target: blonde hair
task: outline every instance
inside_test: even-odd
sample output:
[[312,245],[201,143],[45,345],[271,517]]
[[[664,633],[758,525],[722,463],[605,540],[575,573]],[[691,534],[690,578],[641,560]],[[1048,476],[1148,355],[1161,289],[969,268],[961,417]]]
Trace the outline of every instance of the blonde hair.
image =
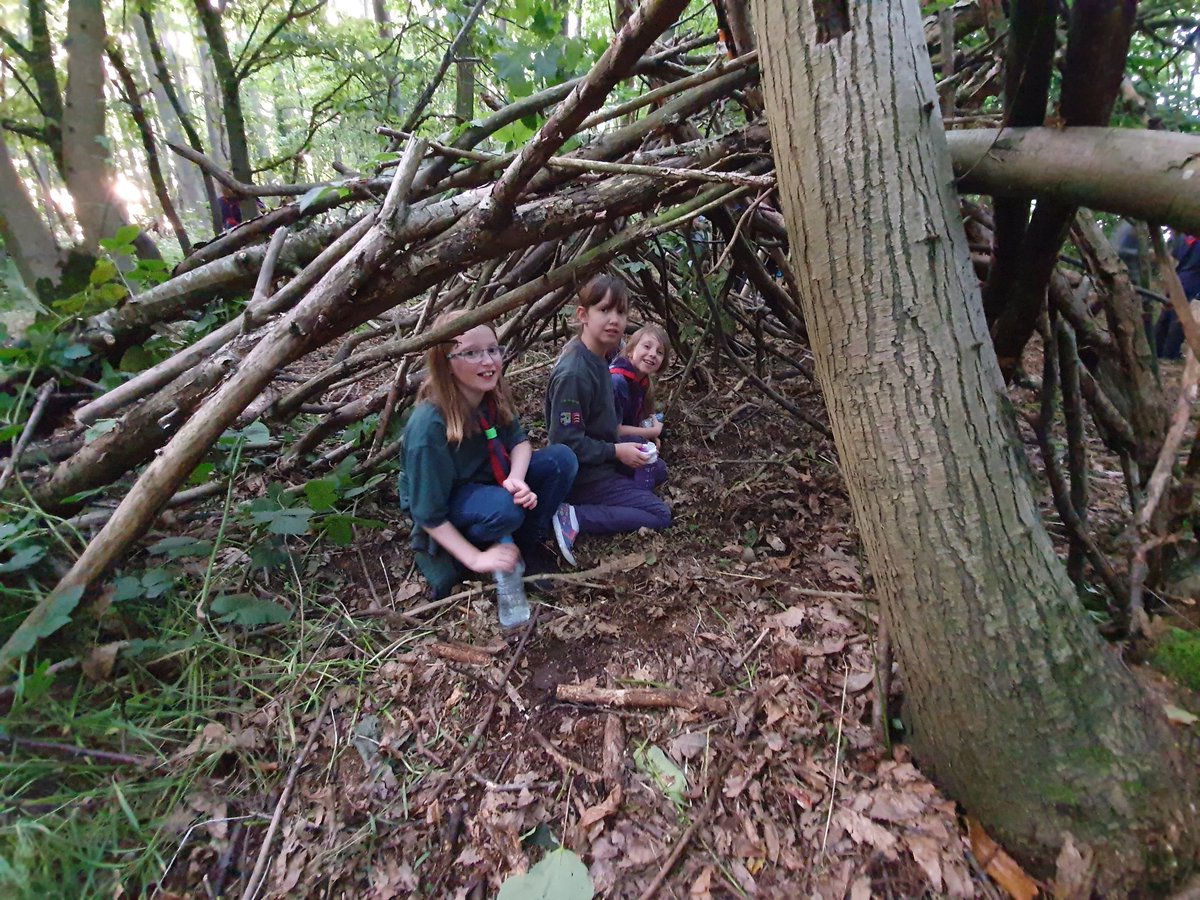
[[[440,411],[445,422],[448,441],[458,444],[467,436],[480,431],[476,410],[462,391],[453,374],[448,356],[455,351],[457,336],[427,348],[425,355],[426,378],[419,391],[417,401],[428,400]],[[503,361],[499,361],[500,373],[495,387],[485,395],[484,400],[494,400],[496,407],[498,424],[509,425],[515,417],[515,407],[503,370]],[[431,326],[436,328],[461,317],[466,311],[456,310],[441,314]],[[497,332],[490,323],[484,323],[495,337]]]
[[[662,349],[662,362],[658,370],[659,374],[664,371],[670,362],[670,347],[668,335],[662,327],[656,324],[646,324],[633,333],[627,341],[624,355],[628,357],[644,337],[651,337],[658,341]],[[642,406],[641,415],[650,417],[655,411],[655,396],[656,378],[652,375],[647,378],[647,386]]]

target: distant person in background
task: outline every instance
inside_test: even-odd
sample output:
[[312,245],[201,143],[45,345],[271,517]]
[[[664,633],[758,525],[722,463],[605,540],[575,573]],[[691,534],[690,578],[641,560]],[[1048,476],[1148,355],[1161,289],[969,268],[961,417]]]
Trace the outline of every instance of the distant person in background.
[[[1143,248],[1136,226],[1128,220],[1122,220],[1114,233],[1112,243],[1120,258],[1127,268],[1131,282],[1135,289],[1147,287],[1141,265]],[[1159,311],[1156,300],[1143,294],[1142,299],[1142,317],[1145,332],[1149,346],[1156,347],[1155,326],[1156,315]]]
[[[1200,296],[1200,240],[1196,236],[1180,234],[1176,236],[1173,247],[1173,255],[1176,261],[1176,271],[1184,291],[1186,298],[1190,301]],[[1184,340],[1183,328],[1173,308],[1167,305],[1163,311],[1157,323],[1155,334],[1155,344],[1158,357],[1164,359],[1181,359]]]
[[[243,222],[239,198],[229,187],[222,187],[219,197],[220,210],[224,232],[228,232]],[[266,208],[261,198],[255,198],[255,206],[259,215],[266,212]]]

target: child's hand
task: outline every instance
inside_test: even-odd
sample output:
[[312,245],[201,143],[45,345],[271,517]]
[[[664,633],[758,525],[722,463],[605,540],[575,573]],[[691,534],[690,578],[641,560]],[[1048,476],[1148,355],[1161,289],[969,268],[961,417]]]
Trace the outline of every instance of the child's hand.
[[630,468],[637,469],[645,466],[648,460],[647,455],[642,452],[638,444],[627,442],[616,444],[616,456],[618,461]]
[[660,436],[663,429],[664,422],[655,419],[653,425],[641,429],[643,436],[650,440],[656,439]]
[[477,573],[489,573],[498,571],[511,572],[515,569],[521,555],[513,543],[496,543],[487,549],[479,552],[470,568]]
[[524,480],[509,476],[501,485],[512,494],[514,503],[528,510],[534,509],[537,504],[537,495],[532,491]]

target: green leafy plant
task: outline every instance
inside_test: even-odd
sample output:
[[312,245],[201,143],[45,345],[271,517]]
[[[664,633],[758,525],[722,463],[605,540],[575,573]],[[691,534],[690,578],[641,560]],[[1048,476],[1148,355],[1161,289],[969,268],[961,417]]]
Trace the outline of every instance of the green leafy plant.
[[526,873],[512,876],[503,882],[497,900],[590,900],[594,895],[594,888],[585,865],[577,854],[568,849],[559,849],[548,854]]

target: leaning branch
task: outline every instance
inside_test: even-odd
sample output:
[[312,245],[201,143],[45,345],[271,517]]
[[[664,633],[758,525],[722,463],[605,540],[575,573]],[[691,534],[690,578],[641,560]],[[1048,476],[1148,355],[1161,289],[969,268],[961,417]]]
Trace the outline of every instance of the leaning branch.
[[1066,204],[1084,206],[1135,219],[1162,223],[1189,233],[1200,233],[1200,136],[1130,129],[1080,127],[1067,129],[1040,128],[992,130],[980,129],[950,131],[946,135],[960,192],[1004,196],[1032,196]]

